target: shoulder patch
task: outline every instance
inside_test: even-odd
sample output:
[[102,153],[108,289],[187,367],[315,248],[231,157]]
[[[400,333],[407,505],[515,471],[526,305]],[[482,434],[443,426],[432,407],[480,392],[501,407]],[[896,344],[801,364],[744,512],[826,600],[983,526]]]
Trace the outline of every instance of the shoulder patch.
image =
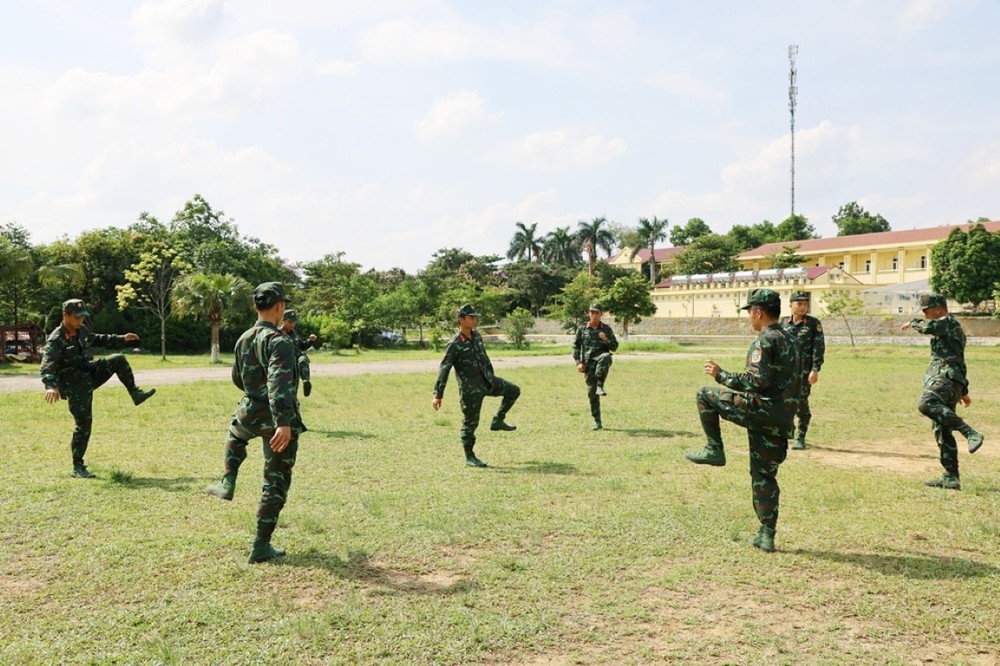
[[751,363],[759,363],[762,358],[762,349],[758,347],[752,350],[751,357]]
[[816,327],[816,331],[819,332],[823,332],[823,328],[821,323],[819,322],[817,322]]

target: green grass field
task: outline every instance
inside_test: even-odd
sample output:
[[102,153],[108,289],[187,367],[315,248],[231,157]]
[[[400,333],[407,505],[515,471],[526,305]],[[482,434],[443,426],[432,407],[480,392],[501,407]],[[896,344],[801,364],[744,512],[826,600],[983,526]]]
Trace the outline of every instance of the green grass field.
[[[122,388],[101,388],[95,395],[95,427],[87,462],[99,480],[71,480],[68,443],[73,421],[64,405],[46,405],[38,393],[0,394],[6,454],[0,467],[0,496],[5,512],[0,550],[0,664],[191,664],[834,664],[996,664],[1000,643],[1000,429],[1000,366],[995,349],[968,349],[974,405],[964,413],[988,438],[976,456],[961,453],[963,491],[927,489],[921,482],[940,473],[929,422],[915,411],[927,348],[833,348],[813,397],[812,449],[791,452],[779,475],[783,493],[776,554],[767,556],[746,544],[757,528],[751,505],[745,434],[726,423],[728,467],[707,469],[684,462],[682,452],[702,444],[693,394],[706,380],[700,361],[618,357],[607,386],[603,432],[592,433],[583,379],[567,366],[520,369],[503,375],[522,386],[522,398],[509,417],[519,431],[495,434],[486,427],[498,400],[487,399],[476,453],[492,466],[484,471],[465,468],[458,439],[460,416],[453,377],[441,413],[430,410],[432,374],[319,378],[302,411],[310,430],[302,436],[292,491],[273,542],[290,553],[277,564],[247,565],[261,474],[261,451],[252,449],[231,504],[207,496],[203,488],[221,473],[221,447],[237,391],[225,382],[164,385],[150,402],[135,409]],[[715,357],[728,370],[742,367],[742,349]]]

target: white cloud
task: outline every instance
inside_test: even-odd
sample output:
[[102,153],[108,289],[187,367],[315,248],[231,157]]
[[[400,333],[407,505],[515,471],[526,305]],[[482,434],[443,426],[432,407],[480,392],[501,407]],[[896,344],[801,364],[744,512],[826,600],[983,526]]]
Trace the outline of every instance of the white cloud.
[[944,19],[957,8],[967,3],[965,0],[910,0],[898,19],[900,26],[906,31],[913,32],[921,30]]
[[627,144],[624,139],[617,137],[607,137],[601,134],[588,134],[583,130],[575,128],[562,128],[545,132],[534,133],[518,141],[507,153],[507,159],[541,171],[552,172],[573,168],[595,168],[624,154],[627,149]]
[[426,140],[438,137],[455,136],[494,123],[498,116],[487,112],[482,98],[475,91],[464,90],[436,100],[425,116],[413,125],[420,139]]
[[198,46],[215,36],[223,24],[225,11],[224,0],[164,0],[159,2],[147,1],[133,12],[132,23],[140,40],[159,48],[169,48],[181,45]]
[[325,76],[338,77],[351,77],[356,75],[359,69],[359,64],[356,62],[347,61],[339,59],[333,59],[322,62],[317,68],[318,73]]

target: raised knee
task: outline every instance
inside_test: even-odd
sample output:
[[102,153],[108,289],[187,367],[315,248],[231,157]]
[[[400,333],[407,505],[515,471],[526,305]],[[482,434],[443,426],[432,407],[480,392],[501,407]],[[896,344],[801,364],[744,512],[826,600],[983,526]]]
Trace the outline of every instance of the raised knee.
[[918,402],[917,407],[920,413],[924,415],[929,417],[932,415],[932,411],[934,404],[932,401],[922,399]]

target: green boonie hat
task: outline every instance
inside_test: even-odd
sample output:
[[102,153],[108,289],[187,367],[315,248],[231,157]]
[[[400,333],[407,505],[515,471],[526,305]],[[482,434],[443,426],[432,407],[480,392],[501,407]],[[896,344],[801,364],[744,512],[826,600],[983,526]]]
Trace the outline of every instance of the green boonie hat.
[[286,310],[283,316],[283,320],[291,322],[297,322],[298,318],[296,312],[293,310]]
[[603,306],[599,303],[591,303],[588,309],[588,312],[599,312],[603,313]]
[[810,301],[810,296],[809,292],[802,290],[793,292],[790,298],[790,302],[801,301],[805,300],[806,301]]
[[919,307],[921,311],[934,307],[947,307],[947,302],[945,297],[939,294],[933,293],[919,294]]
[[283,300],[286,304],[289,300],[286,296],[283,284],[279,282],[266,282],[257,286],[254,290],[254,302],[256,307],[262,309],[267,309],[272,307]]
[[460,318],[468,316],[472,316],[479,317],[479,315],[472,304],[463,304],[457,311],[457,317]]
[[87,317],[91,315],[90,311],[84,301],[80,299],[69,299],[62,304],[62,312],[72,315],[77,316]]
[[778,293],[770,289],[760,289],[750,289],[747,299],[747,303],[740,309],[747,310],[753,306],[764,307],[774,309],[780,309],[781,302]]

